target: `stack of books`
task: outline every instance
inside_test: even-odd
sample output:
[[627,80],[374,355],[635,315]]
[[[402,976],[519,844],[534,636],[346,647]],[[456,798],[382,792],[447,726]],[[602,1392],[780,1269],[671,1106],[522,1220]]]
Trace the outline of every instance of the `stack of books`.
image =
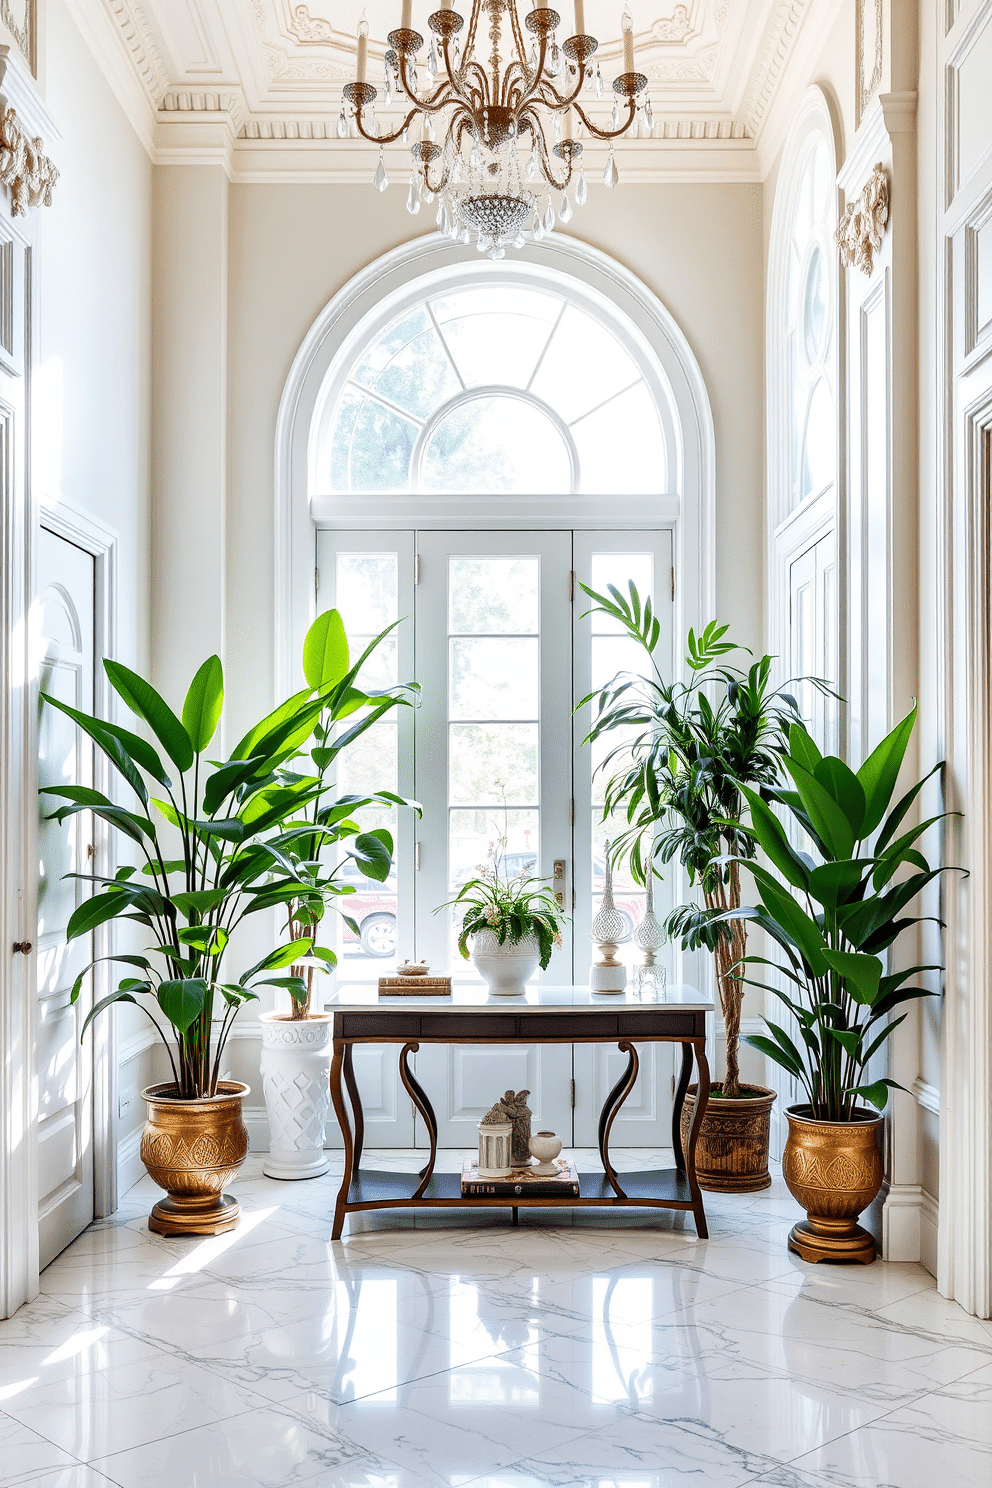
[[477,1158],[468,1158],[462,1167],[461,1190],[463,1196],[491,1196],[578,1197],[580,1192],[578,1175],[574,1163],[560,1156],[556,1161],[558,1176],[536,1174],[532,1168],[524,1166],[515,1169],[507,1176],[499,1178],[480,1177]]
[[452,991],[451,976],[424,975],[408,976],[393,975],[380,977],[378,981],[378,996],[450,996]]

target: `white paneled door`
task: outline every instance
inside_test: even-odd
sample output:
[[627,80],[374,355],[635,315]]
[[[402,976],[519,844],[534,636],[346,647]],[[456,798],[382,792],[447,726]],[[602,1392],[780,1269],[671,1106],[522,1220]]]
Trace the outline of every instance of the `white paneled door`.
[[[671,532],[447,531],[318,535],[318,608],[338,605],[354,644],[397,619],[402,622],[369,683],[415,678],[422,686],[420,705],[389,725],[360,761],[348,762],[341,784],[348,789],[380,785],[418,799],[424,811],[420,822],[403,810],[383,820],[397,836],[396,874],[382,887],[356,881],[346,906],[357,930],[339,930],[339,981],[372,980],[405,956],[424,958],[463,981],[475,980],[474,968],[457,951],[459,912],[443,906],[496,854],[503,873],[525,872],[547,880],[570,913],[565,935],[542,979],[549,984],[587,983],[591,958],[590,925],[603,890],[604,838],[594,754],[584,743],[591,710],[574,713],[575,703],[623,667],[642,666],[642,659],[612,627],[590,619],[582,582],[602,591],[611,583],[625,590],[629,577],[658,604],[664,633],[658,655],[664,669],[671,666]],[[416,1073],[435,1106],[442,1146],[471,1147],[480,1117],[506,1088],[530,1090],[532,1108],[541,1124],[580,1144],[594,1143],[600,1104],[617,1077],[609,1051],[566,1045],[503,1048],[424,1046],[416,1056]],[[639,1083],[619,1120],[618,1140],[643,1145],[667,1143],[671,1110],[671,1054],[647,1049]],[[368,1048],[367,1069],[355,1068],[369,1106],[369,1144],[404,1145],[409,1108],[392,1065],[396,1051]],[[616,898],[630,925],[623,957],[634,966],[632,935],[643,908],[643,894],[620,874]]]
[[[92,873],[92,832],[89,812],[75,814],[62,825],[44,818],[56,803],[53,797],[42,797],[39,829],[38,952],[38,1169],[40,1266],[45,1267],[94,1217],[93,1124],[93,1065],[91,1036],[81,1044],[80,1031],[87,1007],[88,989],[74,1007],[68,999],[75,978],[91,958],[91,937],[82,937],[69,945],[64,938],[69,917],[88,891],[85,880],[64,875]],[[42,528],[39,538],[39,594],[42,654],[40,689],[76,708],[91,712],[94,700],[94,632],[95,564],[92,556],[65,539]],[[39,723],[39,785],[93,785],[93,752],[91,742],[65,715],[41,703]]]

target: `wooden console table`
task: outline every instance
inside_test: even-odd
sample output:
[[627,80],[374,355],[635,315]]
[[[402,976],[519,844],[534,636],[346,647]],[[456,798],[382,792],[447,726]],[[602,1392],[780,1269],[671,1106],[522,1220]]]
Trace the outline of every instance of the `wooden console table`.
[[[674,987],[660,997],[653,993],[598,994],[581,987],[533,987],[521,998],[488,997],[485,987],[456,985],[451,998],[378,997],[375,987],[344,987],[327,1002],[326,1011],[333,1013],[334,1052],[330,1078],[331,1096],[344,1141],[344,1172],[335,1210],[332,1239],[340,1239],[347,1213],[371,1209],[436,1207],[511,1208],[515,1224],[519,1207],[636,1207],[692,1211],[698,1237],[707,1238],[706,1220],[694,1165],[695,1148],[711,1085],[705,1050],[706,1016],[714,1005],[689,989]],[[605,1099],[599,1121],[599,1150],[604,1172],[580,1174],[580,1196],[461,1196],[461,1173],[435,1173],[438,1125],[429,1098],[409,1067],[408,1058],[423,1043],[455,1044],[574,1043],[616,1043],[628,1057],[627,1069]],[[360,1170],[365,1124],[353,1063],[353,1050],[356,1043],[393,1043],[400,1046],[399,1073],[430,1134],[430,1158],[419,1174]],[[609,1156],[609,1137],[614,1121],[637,1078],[639,1043],[678,1043],[683,1050],[674,1103],[672,1138],[676,1166],[671,1169],[624,1173],[615,1171]],[[680,1120],[695,1054],[698,1090],[687,1148],[682,1150]]]

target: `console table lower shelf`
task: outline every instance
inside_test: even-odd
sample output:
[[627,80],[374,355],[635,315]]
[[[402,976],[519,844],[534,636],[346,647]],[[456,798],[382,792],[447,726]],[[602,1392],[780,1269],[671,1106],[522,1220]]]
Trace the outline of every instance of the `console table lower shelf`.
[[495,1196],[464,1195],[461,1190],[461,1174],[433,1172],[421,1193],[417,1174],[390,1171],[360,1170],[353,1174],[345,1206],[348,1212],[398,1207],[407,1208],[460,1208],[469,1209],[510,1208],[517,1224],[519,1208],[640,1207],[693,1212],[696,1207],[687,1173],[674,1168],[669,1169],[613,1173],[616,1184],[623,1193],[617,1194],[606,1172],[579,1172],[580,1195],[568,1194],[561,1196],[514,1194]]
[[[344,996],[334,1011],[334,1053],[330,1076],[331,1097],[344,1144],[344,1169],[334,1214],[332,1240],[341,1238],[346,1214],[373,1209],[419,1208],[510,1209],[516,1225],[520,1208],[660,1209],[691,1212],[699,1239],[707,1238],[706,1220],[695,1168],[695,1149],[708,1098],[710,1081],[705,1051],[707,1001],[685,998],[651,1004],[621,1000],[608,1010],[585,989],[536,989],[528,1002],[505,1012],[471,1002],[471,992],[448,1008],[347,1003]],[[603,1171],[579,1173],[580,1194],[462,1194],[460,1173],[437,1172],[438,1126],[432,1105],[408,1061],[423,1042],[453,1044],[613,1043],[627,1056],[627,1068],[605,1098],[599,1119],[598,1148]],[[399,1045],[399,1074],[404,1087],[423,1120],[430,1138],[429,1160],[419,1173],[361,1169],[365,1122],[353,1061],[355,1044],[388,1043]],[[675,1092],[672,1126],[673,1168],[619,1173],[610,1159],[609,1138],[616,1119],[638,1078],[638,1043],[671,1043],[681,1047],[681,1067]],[[697,1094],[688,1138],[683,1149],[680,1121],[694,1061],[697,1073]]]

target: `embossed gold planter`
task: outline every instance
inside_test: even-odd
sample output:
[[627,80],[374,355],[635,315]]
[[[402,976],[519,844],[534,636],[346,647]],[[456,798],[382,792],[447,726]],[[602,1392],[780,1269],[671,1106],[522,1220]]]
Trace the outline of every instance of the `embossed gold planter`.
[[[708,1191],[739,1193],[755,1192],[766,1188],[772,1183],[768,1168],[770,1114],[777,1092],[765,1087],[746,1085],[745,1089],[754,1093],[747,1098],[721,1099],[719,1095],[710,1095],[696,1147],[695,1159],[697,1178],[701,1188]],[[687,1145],[694,1107],[696,1086],[690,1084],[681,1115],[681,1136],[684,1150]]]
[[149,1229],[164,1235],[216,1235],[236,1227],[241,1207],[236,1199],[223,1193],[248,1155],[249,1140],[242,1113],[242,1101],[251,1088],[236,1081],[221,1082],[216,1097],[189,1100],[179,1099],[171,1082],[147,1087],[142,1093],[148,1108],[140,1148],[140,1155],[153,1181],[166,1191],[168,1197],[156,1203],[149,1217]]
[[809,1263],[824,1260],[869,1264],[876,1258],[874,1237],[857,1223],[860,1213],[871,1204],[881,1185],[883,1174],[880,1135],[884,1117],[873,1111],[861,1108],[853,1122],[817,1121],[808,1105],[790,1107],[786,1113],[790,1128],[782,1159],[783,1176],[791,1193],[807,1211],[807,1219],[793,1226],[788,1248]]

